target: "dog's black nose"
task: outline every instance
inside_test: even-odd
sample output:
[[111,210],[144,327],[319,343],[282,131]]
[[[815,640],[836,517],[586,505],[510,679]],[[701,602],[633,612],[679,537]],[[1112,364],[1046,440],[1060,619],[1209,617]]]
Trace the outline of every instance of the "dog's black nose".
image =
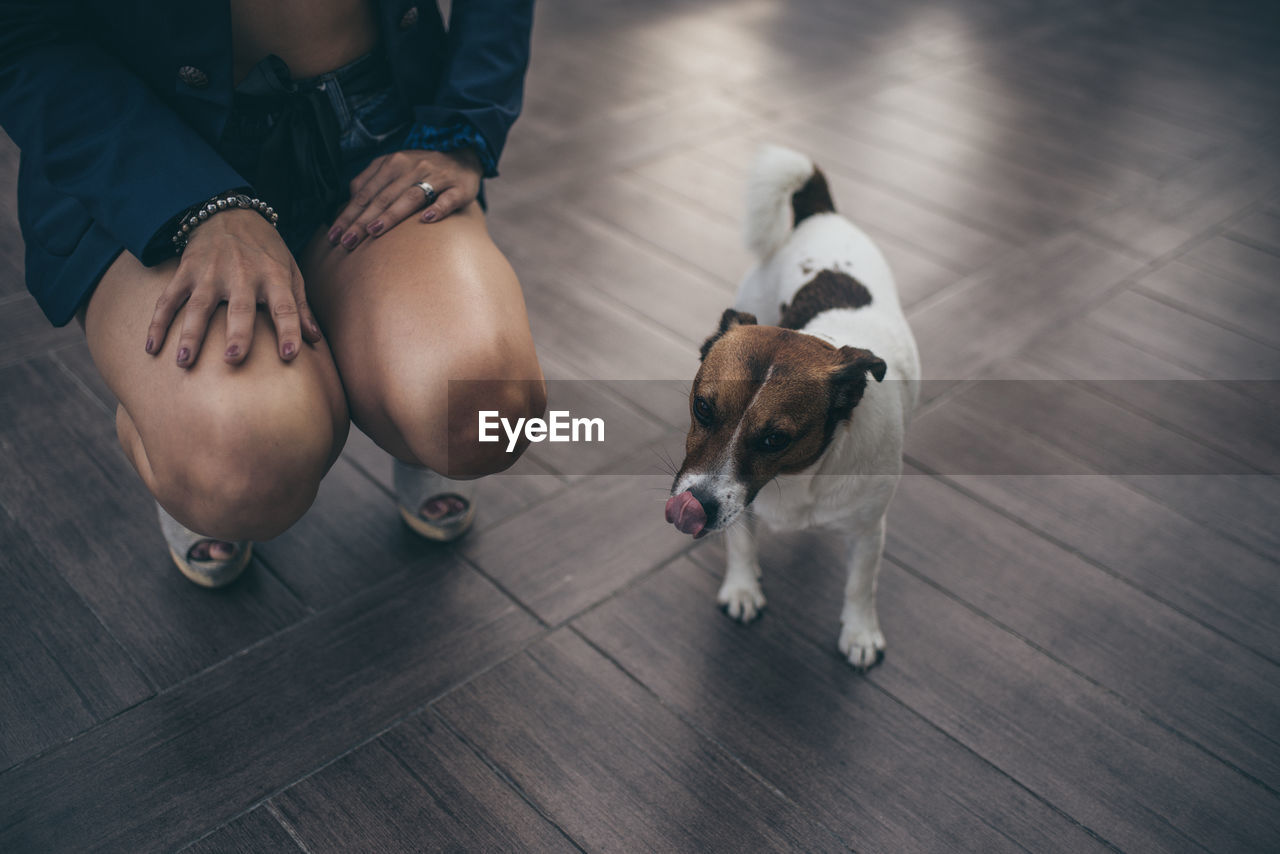
[[694,487],[689,490],[702,507],[706,517],[706,521],[705,525],[707,529],[713,529],[718,519],[719,501],[700,487]]

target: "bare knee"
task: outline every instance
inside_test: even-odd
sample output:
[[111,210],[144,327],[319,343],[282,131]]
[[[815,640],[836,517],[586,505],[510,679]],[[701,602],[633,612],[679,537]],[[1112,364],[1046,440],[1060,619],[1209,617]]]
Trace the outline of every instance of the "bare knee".
[[514,425],[521,421],[542,416],[546,409],[546,385],[541,379],[530,381],[508,380],[461,383],[454,383],[449,398],[449,423],[448,438],[449,472],[458,476],[473,477],[498,473],[512,466],[525,451],[529,443],[522,432],[513,448],[506,435],[500,435],[497,441],[481,441],[480,420],[481,413],[486,413],[494,420]]
[[505,438],[498,442],[480,441],[480,412],[490,412],[511,422],[542,416],[546,408],[546,387],[534,354],[513,353],[497,341],[488,347],[473,346],[466,352],[455,353],[449,367],[434,366],[434,378],[415,388],[401,391],[389,408],[403,441],[415,460],[455,477],[468,478],[498,473],[514,465],[529,444],[523,437],[511,451]]
[[259,388],[206,394],[198,404],[188,405],[176,422],[183,440],[175,445],[171,440],[159,454],[147,448],[153,483],[149,484],[161,504],[185,525],[202,534],[233,540],[266,540],[283,532],[303,515],[315,499],[322,477],[336,458],[347,436],[345,410],[338,414],[331,402],[309,398],[302,389]]

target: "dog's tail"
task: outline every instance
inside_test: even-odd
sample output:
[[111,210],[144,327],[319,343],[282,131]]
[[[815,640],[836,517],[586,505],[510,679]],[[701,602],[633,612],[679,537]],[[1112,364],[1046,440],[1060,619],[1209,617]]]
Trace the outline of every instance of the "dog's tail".
[[786,242],[792,229],[810,216],[835,210],[825,177],[809,158],[793,150],[767,144],[759,150],[752,165],[747,185],[747,215],[745,225],[746,246],[762,260],[768,258]]

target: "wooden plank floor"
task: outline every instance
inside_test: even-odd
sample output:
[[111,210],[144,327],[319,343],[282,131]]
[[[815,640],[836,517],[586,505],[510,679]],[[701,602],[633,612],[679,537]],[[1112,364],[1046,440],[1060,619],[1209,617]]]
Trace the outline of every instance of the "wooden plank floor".
[[[260,549],[246,578],[216,594],[186,584],[169,565],[146,493],[114,442],[113,404],[75,329],[49,329],[25,291],[14,201],[17,152],[0,136],[0,763],[0,851],[992,851],[1278,851],[1280,843],[1280,13],[1269,3],[823,0],[540,0],[526,107],[491,195],[491,230],[520,273],[555,405],[606,417],[611,442],[576,452],[537,446],[512,473],[483,482],[477,530],[451,548],[416,541],[393,513],[388,457],[356,432],[306,518]],[[807,150],[830,176],[839,206],[877,239],[894,267],[930,380],[908,443],[908,471],[892,509],[880,597],[889,656],[870,676],[856,675],[835,651],[843,562],[832,539],[810,533],[762,542],[768,616],[745,628],[713,606],[724,545],[680,538],[662,519],[667,457],[681,452],[684,391],[698,351],[749,261],[738,240],[744,170],[762,140]]]

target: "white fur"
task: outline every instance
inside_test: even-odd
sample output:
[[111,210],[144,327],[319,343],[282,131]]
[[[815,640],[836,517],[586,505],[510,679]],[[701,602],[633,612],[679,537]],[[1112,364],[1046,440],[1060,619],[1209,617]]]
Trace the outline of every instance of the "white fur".
[[803,187],[815,170],[812,160],[797,152],[776,146],[764,146],[758,151],[750,171],[746,197],[745,240],[748,248],[763,258],[772,254],[788,240],[792,226],[791,195]]
[[[779,321],[779,308],[822,269],[839,270],[857,279],[871,293],[872,303],[859,309],[834,309],[819,314],[802,330],[837,346],[848,345],[870,350],[888,364],[884,381],[878,384],[869,375],[866,390],[851,419],[841,424],[820,460],[802,473],[782,476],[758,493],[748,515],[742,505],[746,490],[732,480],[736,465],[721,466],[712,481],[700,484],[719,497],[727,528],[727,570],[718,598],[731,617],[749,622],[764,606],[752,515],[774,531],[822,528],[841,530],[849,539],[848,576],[842,610],[839,649],[856,668],[865,669],[875,664],[885,645],[875,608],[875,588],[884,541],[886,513],[899,479],[905,433],[918,396],[920,372],[918,351],[900,304],[888,264],[869,236],[837,213],[812,215],[778,242],[772,237],[779,219],[767,215],[783,207],[790,223],[790,194],[807,180],[814,167],[807,157],[775,147],[760,155],[750,182],[748,241],[760,260],[740,284],[734,308],[755,314],[761,324],[774,325]],[[801,163],[808,165],[804,175],[797,175]],[[672,494],[690,486],[682,481]]]

